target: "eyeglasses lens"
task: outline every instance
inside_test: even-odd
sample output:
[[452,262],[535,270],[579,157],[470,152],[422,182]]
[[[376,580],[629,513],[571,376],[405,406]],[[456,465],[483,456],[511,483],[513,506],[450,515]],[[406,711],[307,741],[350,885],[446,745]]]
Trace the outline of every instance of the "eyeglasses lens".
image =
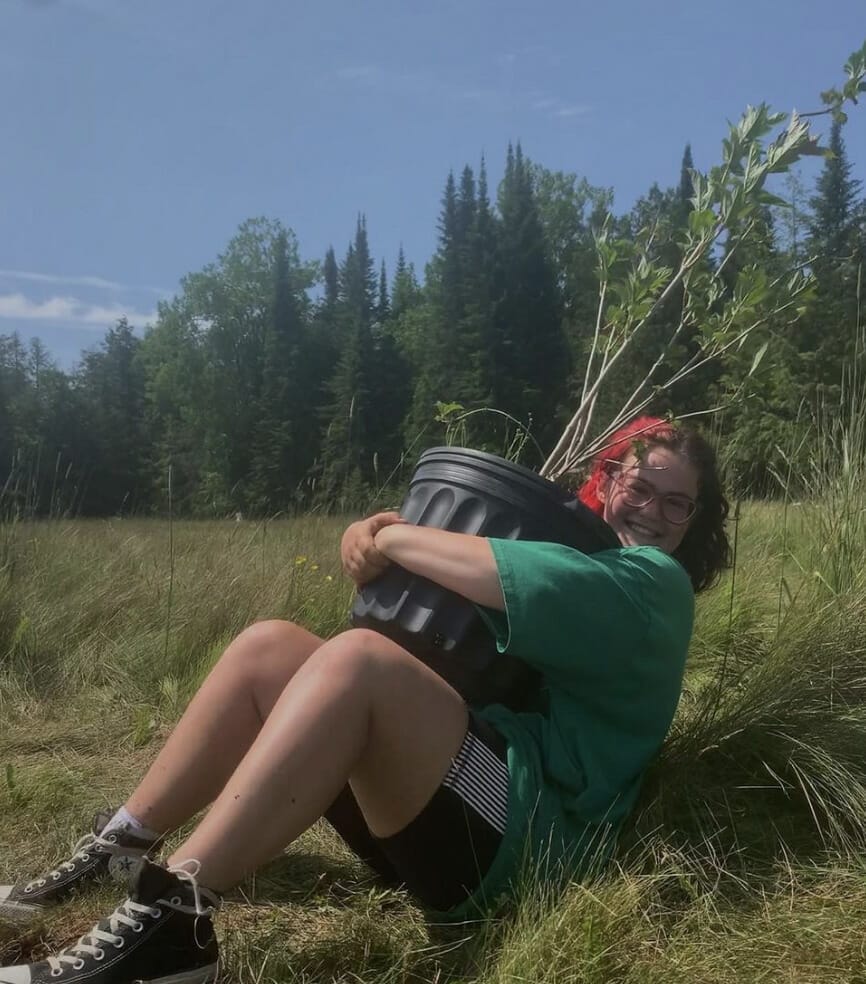
[[688,500],[662,498],[662,510],[663,514],[668,521],[677,525],[683,524],[691,518],[695,511],[695,505],[692,501]]
[[[667,521],[676,525],[684,524],[693,516],[696,510],[696,504],[690,499],[675,495],[659,495],[662,514]],[[649,504],[657,495],[654,489],[647,484],[639,480],[632,479],[624,481],[623,486],[624,497],[627,504],[636,508],[641,508]]]

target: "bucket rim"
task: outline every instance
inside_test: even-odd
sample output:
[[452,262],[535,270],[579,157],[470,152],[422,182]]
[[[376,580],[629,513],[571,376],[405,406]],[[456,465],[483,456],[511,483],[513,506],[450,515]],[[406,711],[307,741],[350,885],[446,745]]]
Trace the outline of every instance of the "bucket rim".
[[428,457],[443,453],[456,454],[471,459],[475,459],[501,468],[539,483],[544,483],[544,487],[548,487],[562,491],[567,491],[555,482],[541,475],[536,471],[524,465],[514,462],[495,454],[471,448],[459,446],[436,446],[423,451],[416,462],[416,468],[420,466]]

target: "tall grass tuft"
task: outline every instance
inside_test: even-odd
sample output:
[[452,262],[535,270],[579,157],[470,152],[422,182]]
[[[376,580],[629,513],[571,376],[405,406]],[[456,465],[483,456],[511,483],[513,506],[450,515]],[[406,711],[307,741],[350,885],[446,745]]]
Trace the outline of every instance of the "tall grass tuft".
[[[703,604],[699,615],[694,660],[673,732],[645,785],[642,806],[627,844],[659,842],[702,862],[710,881],[722,870],[740,879],[760,878],[783,859],[861,856],[866,844],[866,520],[866,393],[851,375],[839,406],[816,419],[806,468],[780,467],[777,473],[785,483],[783,504],[754,504],[743,510],[745,548],[736,577]],[[727,601],[730,613],[725,630],[723,610]],[[736,582],[736,594],[725,593]]]
[[103,688],[138,702],[156,703],[168,677],[179,690],[179,701],[193,690],[225,644],[247,624],[269,616],[298,620],[324,636],[345,627],[351,594],[349,585],[340,577],[336,546],[340,521],[320,518],[272,524],[265,540],[263,524],[175,522],[170,530],[156,522],[126,520],[5,524],[0,530],[0,543],[6,543],[6,564],[0,571],[0,710],[9,694],[24,691],[42,699],[70,699],[82,691]]
[[[228,904],[222,923],[227,982],[345,981],[390,984],[417,982],[496,984],[520,980],[568,984],[774,981],[866,983],[861,927],[866,913],[866,597],[864,532],[866,427],[852,395],[846,413],[828,414],[815,432],[808,469],[792,476],[782,502],[741,504],[736,575],[701,597],[684,693],[671,736],[649,775],[613,868],[557,895],[532,886],[513,915],[449,930],[430,924],[404,893],[382,890],[324,827],[316,828]],[[47,859],[63,857],[94,808],[121,801],[226,643],[246,624],[261,618],[290,617],[326,637],[345,627],[352,591],[337,569],[342,520],[320,517],[259,523],[114,520],[34,523],[21,516],[0,527],[0,878],[40,870]],[[37,956],[81,933],[116,898],[107,891],[91,900],[63,907],[31,938],[0,927],[0,961]]]

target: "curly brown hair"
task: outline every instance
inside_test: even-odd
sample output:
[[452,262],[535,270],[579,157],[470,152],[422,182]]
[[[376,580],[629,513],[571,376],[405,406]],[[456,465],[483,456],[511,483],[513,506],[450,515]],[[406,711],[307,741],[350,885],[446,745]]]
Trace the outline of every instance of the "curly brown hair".
[[578,492],[581,501],[599,515],[603,514],[603,504],[599,496],[599,488],[616,465],[632,453],[639,459],[654,447],[664,447],[681,456],[693,465],[698,473],[698,508],[680,544],[673,554],[686,570],[696,593],[713,585],[731,561],[731,550],[725,527],[729,511],[729,506],[722,487],[714,449],[699,432],[689,427],[656,417],[641,417],[625,425],[612,435],[610,441],[595,459],[592,472]]
[[731,565],[731,549],[726,529],[729,507],[718,471],[716,454],[713,448],[700,433],[686,426],[675,425],[667,432],[643,436],[642,448],[637,449],[638,457],[648,449],[655,447],[665,447],[691,463],[698,473],[697,510],[680,544],[673,554],[686,570],[696,593],[706,589],[717,582],[722,571]]

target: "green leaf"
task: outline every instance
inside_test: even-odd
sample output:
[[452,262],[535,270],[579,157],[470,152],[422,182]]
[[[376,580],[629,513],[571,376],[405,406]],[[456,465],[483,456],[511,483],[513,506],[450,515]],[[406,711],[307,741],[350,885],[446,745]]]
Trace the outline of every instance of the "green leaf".
[[844,65],[844,69],[849,76],[862,76],[866,70],[866,42],[862,47],[851,54],[851,55]]
[[747,375],[752,376],[759,366],[765,355],[769,345],[769,340],[763,343],[754,355],[750,368]]
[[856,103],[856,95],[859,90],[859,81],[855,77],[846,82],[843,88],[843,94],[845,99],[853,99]]
[[699,210],[695,209],[688,214],[688,224],[689,230],[696,238],[701,238],[707,233],[712,231],[716,223],[716,216],[712,209],[707,209]]
[[759,190],[756,195],[756,199],[761,205],[789,208],[793,206],[785,199],[770,193],[764,190]]
[[778,138],[769,145],[766,156],[767,168],[768,172],[777,173],[787,171],[789,167],[803,156],[823,156],[825,150],[819,146],[818,138],[810,134],[808,122],[801,119],[796,113],[792,113],[787,129],[780,134]]
[[435,405],[435,412],[434,419],[438,422],[448,423],[458,413],[463,412],[465,408],[462,404],[455,402],[449,402],[437,401]]

